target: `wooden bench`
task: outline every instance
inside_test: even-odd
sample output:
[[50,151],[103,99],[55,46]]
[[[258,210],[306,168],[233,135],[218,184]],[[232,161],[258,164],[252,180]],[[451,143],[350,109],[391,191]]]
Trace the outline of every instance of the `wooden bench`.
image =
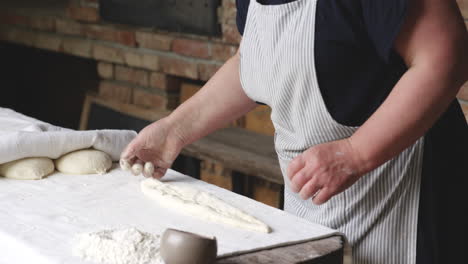
[[201,160],[208,159],[214,160],[223,163],[225,167],[235,170],[246,175],[252,175],[274,183],[282,184],[283,180],[275,150],[273,144],[273,138],[268,136],[261,135],[239,128],[226,128],[214,132],[186,147],[181,153]]
[[201,160],[203,164],[219,164],[222,168],[222,172],[219,171],[213,175],[206,172],[206,166],[199,169],[201,173],[197,177],[207,182],[217,185],[275,207],[279,208],[283,208],[283,180],[273,143],[273,137],[258,134],[239,128],[226,128],[217,131],[195,142],[183,149],[182,154],[189,157],[196,158],[185,161],[185,167],[194,167],[195,169],[187,174],[191,175],[195,175],[196,167],[197,160]]
[[342,264],[344,259],[344,250],[342,237],[337,236],[333,236],[328,238],[306,242],[299,243],[287,246],[282,246],[271,249],[258,251],[239,255],[239,256],[226,257],[217,260],[215,264],[242,264],[246,263],[267,264]]

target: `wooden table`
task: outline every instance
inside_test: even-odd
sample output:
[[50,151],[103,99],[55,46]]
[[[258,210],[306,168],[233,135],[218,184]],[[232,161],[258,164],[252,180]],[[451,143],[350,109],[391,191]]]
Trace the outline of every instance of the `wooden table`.
[[339,264],[343,263],[343,242],[341,237],[337,236],[333,236],[328,238],[314,241],[306,242],[288,246],[280,247],[268,250],[264,250],[236,256],[219,259],[216,263],[219,264],[242,264],[246,263],[271,264],[297,264]]

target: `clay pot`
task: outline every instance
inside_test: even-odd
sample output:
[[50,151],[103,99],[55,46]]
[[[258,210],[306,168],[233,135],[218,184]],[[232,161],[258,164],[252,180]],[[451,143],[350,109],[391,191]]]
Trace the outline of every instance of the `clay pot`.
[[217,243],[216,238],[212,238],[204,237],[193,233],[172,229],[167,229],[163,234],[161,238],[160,249],[161,256],[166,264],[210,264],[215,262],[217,254]]

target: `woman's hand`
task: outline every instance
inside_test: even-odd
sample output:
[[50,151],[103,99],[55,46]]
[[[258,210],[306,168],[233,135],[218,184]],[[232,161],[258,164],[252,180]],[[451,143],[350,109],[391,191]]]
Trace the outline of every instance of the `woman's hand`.
[[322,204],[328,201],[330,198],[346,189],[358,180],[367,171],[364,167],[364,162],[361,161],[359,153],[353,147],[349,138],[344,140],[335,141],[314,146],[292,160],[289,165],[287,171],[287,175],[291,182],[291,187],[294,192],[298,192],[304,201],[312,196],[312,201],[316,204]]
[[[132,165],[132,171],[143,172],[145,176],[151,176],[157,178],[162,177],[185,145],[189,144],[228,124],[229,122],[238,118],[256,107],[256,103],[247,96],[242,88],[239,77],[239,54],[237,53],[223,65],[201,90],[174,110],[169,116],[146,127],[139,134],[127,147],[121,156],[122,165],[125,169]],[[153,175],[147,175],[152,170],[152,166],[147,166],[146,162],[152,162],[155,168]]]
[[145,164],[145,162],[151,162],[154,166],[154,173],[149,176],[147,171],[142,171],[145,177],[161,178],[171,166],[173,162],[180,152],[184,145],[182,138],[177,133],[173,131],[172,127],[166,119],[162,119],[144,128],[130,143],[123,152],[121,156],[121,160],[129,161],[130,165],[137,164]]

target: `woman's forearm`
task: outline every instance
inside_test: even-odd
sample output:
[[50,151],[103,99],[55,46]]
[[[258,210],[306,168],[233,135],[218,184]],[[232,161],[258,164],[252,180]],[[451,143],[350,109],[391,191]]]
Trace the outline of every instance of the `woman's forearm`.
[[182,140],[184,144],[189,144],[240,117],[254,108],[257,104],[246,96],[241,86],[239,75],[239,54],[236,54],[224,64],[208,82],[204,85],[202,89],[176,109],[167,119],[171,128]]
[[457,92],[455,87],[459,87],[460,83],[455,84],[453,80],[449,80],[444,76],[437,72],[437,69],[428,69],[415,67],[406,73],[380,108],[371,117],[350,139],[352,146],[357,150],[365,164],[366,171],[372,170],[393,157],[415,142],[419,138],[430,128],[453,100]]
[[415,0],[413,4],[403,31],[397,40],[396,48],[407,64],[409,68],[380,107],[357,131],[349,140],[352,145],[361,156],[366,172],[373,169],[395,156],[412,144],[430,128],[447,108],[454,99],[459,89],[468,77],[468,56],[466,50],[468,44],[466,30],[458,10],[456,4],[434,0]]

